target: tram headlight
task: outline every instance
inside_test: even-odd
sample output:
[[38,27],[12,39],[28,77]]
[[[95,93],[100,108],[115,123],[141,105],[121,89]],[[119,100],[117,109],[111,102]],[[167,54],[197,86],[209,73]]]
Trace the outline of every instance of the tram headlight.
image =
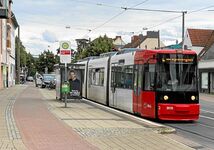
[[196,97],[195,96],[191,96],[191,100],[194,101],[196,100]]
[[166,95],[163,97],[165,101],[166,101],[170,98]]

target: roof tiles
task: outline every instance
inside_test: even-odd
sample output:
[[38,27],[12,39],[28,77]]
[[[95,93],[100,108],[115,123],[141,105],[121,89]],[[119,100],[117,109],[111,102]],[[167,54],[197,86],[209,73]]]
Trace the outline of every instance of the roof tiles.
[[214,30],[202,29],[187,29],[191,40],[193,46],[199,46],[204,47],[208,44],[207,43],[209,40]]

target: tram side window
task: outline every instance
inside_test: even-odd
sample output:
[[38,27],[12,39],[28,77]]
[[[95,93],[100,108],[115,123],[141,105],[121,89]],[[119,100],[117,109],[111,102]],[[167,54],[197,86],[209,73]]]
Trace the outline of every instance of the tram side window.
[[95,69],[90,69],[89,71],[90,85],[103,86],[104,86],[104,68],[97,68]]
[[114,86],[117,88],[119,88],[132,89],[133,79],[133,66],[115,66],[117,67],[112,67],[112,82],[111,86],[113,87]]
[[146,66],[145,69],[145,81],[144,79],[145,83],[144,86],[144,90],[149,91],[154,90],[155,80],[155,65],[154,64],[150,64]]

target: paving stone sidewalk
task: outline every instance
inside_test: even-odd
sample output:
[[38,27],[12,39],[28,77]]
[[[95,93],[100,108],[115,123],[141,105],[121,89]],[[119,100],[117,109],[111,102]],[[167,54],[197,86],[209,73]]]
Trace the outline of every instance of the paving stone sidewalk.
[[25,145],[28,149],[37,150],[84,150],[97,149],[85,140],[74,131],[62,121],[57,119],[48,109],[43,101],[42,96],[38,88],[31,85],[26,88],[24,92],[19,95],[14,106],[15,118],[16,122]]
[[0,150],[6,150],[45,149],[49,150],[66,149],[82,150],[83,149],[125,149],[129,150],[134,149],[165,150],[170,149],[185,150],[192,149],[182,144],[163,135],[155,133],[152,128],[148,128],[148,124],[142,124],[113,113],[104,110],[89,104],[84,101],[74,101],[68,104],[69,108],[64,108],[64,103],[55,100],[55,92],[52,90],[41,89],[30,86],[17,86],[0,91]]
[[53,90],[40,89],[40,90],[44,97],[44,101],[46,102],[47,106],[52,113],[60,120],[64,121],[68,125],[81,136],[86,140],[92,144],[100,149],[113,149],[117,150],[121,149],[128,150],[173,150],[190,150],[193,149],[168,137],[164,135],[160,134],[154,132],[153,129],[149,128],[147,124],[144,125],[130,120],[125,117],[108,112],[93,105],[91,105],[84,101],[75,100],[69,103],[68,104],[68,108],[64,108],[64,103],[61,102],[55,99],[55,91]]
[[24,91],[27,86],[16,86],[11,88],[5,89],[0,91],[0,150],[25,150],[26,148],[22,141],[21,137],[14,118],[13,111],[14,104],[17,97],[20,93]]

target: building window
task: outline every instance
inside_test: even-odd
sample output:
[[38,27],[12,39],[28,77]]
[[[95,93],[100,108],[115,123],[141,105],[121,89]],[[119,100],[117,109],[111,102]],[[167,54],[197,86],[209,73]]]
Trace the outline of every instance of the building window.
[[103,86],[104,86],[104,68],[96,68],[94,69],[90,69],[89,72],[90,85]]
[[201,88],[204,89],[208,89],[208,73],[203,73],[201,74],[202,78],[201,80],[202,84],[201,82]]
[[119,88],[132,89],[133,81],[133,66],[115,66],[113,67],[112,68],[112,77],[111,86],[117,88]]

